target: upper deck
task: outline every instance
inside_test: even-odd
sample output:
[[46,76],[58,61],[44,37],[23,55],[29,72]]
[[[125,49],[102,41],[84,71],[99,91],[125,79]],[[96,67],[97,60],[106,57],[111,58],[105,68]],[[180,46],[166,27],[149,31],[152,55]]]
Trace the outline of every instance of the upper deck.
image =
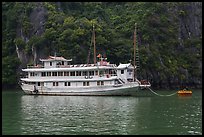
[[64,70],[71,71],[80,71],[85,70],[83,71],[89,70],[104,69],[111,69],[116,68],[118,67],[114,64],[103,65],[89,64],[80,64],[76,65],[58,65],[55,67],[49,68],[51,67],[46,67],[41,65],[33,66],[29,66],[25,69],[22,69],[22,71],[30,72],[39,71],[64,71]]
[[45,59],[41,59],[39,60],[43,62],[43,64],[39,64],[34,66],[27,66],[27,68],[22,70],[27,72],[42,71],[61,71],[65,70],[76,71],[88,70],[103,69],[112,69],[117,67],[116,64],[110,64],[109,62],[102,60],[98,62],[96,63],[98,64],[78,64],[72,65],[70,62],[73,60],[71,59],[68,60],[62,57],[59,57],[49,56],[49,58]]

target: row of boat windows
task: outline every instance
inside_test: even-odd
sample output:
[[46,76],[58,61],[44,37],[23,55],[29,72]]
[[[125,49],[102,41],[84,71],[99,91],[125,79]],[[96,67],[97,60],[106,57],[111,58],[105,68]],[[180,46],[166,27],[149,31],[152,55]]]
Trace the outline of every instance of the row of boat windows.
[[[104,85],[104,81],[97,81],[97,86]],[[71,82],[64,82],[64,86],[71,86]],[[83,86],[90,86],[90,83],[88,82],[83,82]],[[37,82],[37,85],[40,86],[44,86],[44,83],[42,82]],[[53,82],[53,86],[59,86],[59,82]],[[35,82],[26,82],[24,83],[31,84],[35,84]]]
[[[64,61],[60,62],[58,62],[57,65],[64,65]],[[52,66],[52,62],[50,62],[50,66]],[[67,66],[69,64],[67,61]]]
[[[104,81],[97,81],[97,86],[104,85]],[[71,82],[64,82],[64,86],[71,86]],[[83,86],[90,86],[90,83],[88,82],[83,82]],[[53,82],[53,86],[58,86],[58,82]]]
[[[71,82],[64,82],[64,86],[71,86]],[[53,82],[53,86],[58,86],[59,85],[58,82]]]
[[[70,71],[72,72],[66,71],[68,72],[41,72],[41,76],[43,77],[50,76],[88,76],[86,75],[92,76],[97,75],[101,74],[100,75],[104,73],[104,72],[100,71],[101,72],[97,71]],[[111,74],[116,74],[115,71],[111,70],[110,70],[106,72],[105,73],[108,74],[106,73]],[[34,72],[30,72],[30,76],[36,76],[36,73]]]

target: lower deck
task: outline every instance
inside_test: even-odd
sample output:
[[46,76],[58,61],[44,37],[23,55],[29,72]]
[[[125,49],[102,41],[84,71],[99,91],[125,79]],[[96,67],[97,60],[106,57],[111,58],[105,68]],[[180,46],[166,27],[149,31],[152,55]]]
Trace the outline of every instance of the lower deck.
[[[21,87],[26,94],[33,94],[52,95],[131,95],[136,91],[139,89],[139,84],[136,82],[133,82],[124,84],[106,85],[102,85],[90,86],[82,87],[84,86],[72,87],[68,87],[70,88],[57,86],[56,87],[52,87],[38,86],[27,84],[22,83]],[[125,92],[123,91],[127,89],[129,90]]]
[[108,80],[102,81],[104,80],[99,80],[97,81],[54,81],[38,82],[32,82],[22,81],[23,84],[32,85],[33,85],[39,88],[42,87],[52,88],[56,88],[60,87],[58,88],[64,87],[62,88],[67,88],[74,87],[72,88],[78,87],[82,87],[80,88],[86,87],[103,86],[111,86],[122,83],[118,80]]

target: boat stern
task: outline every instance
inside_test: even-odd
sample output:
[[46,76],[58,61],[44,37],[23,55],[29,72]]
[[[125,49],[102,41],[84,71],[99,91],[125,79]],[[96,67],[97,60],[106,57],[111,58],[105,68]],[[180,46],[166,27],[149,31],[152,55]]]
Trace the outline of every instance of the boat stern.
[[25,92],[23,93],[29,94],[33,94],[33,90],[34,92],[35,90],[34,86],[35,87],[34,85],[24,84],[26,83],[21,83],[21,89]]

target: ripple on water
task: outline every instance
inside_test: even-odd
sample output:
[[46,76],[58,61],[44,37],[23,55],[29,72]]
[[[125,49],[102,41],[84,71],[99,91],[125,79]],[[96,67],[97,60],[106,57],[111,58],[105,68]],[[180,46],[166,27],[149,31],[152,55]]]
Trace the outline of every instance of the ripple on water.
[[[1,112],[6,112],[8,108],[12,108],[10,111],[14,109],[13,107],[18,107],[18,114],[16,111],[8,112],[2,117],[4,129],[7,134],[16,133],[27,135],[33,134],[38,135],[47,135],[51,134],[56,135],[81,135],[85,134],[96,135],[105,134],[111,135],[124,134],[122,135],[131,134],[161,134],[202,135],[202,109],[201,101],[197,105],[198,99],[193,102],[193,98],[190,100],[182,100],[176,97],[170,99],[161,97],[155,98],[156,97],[146,98],[112,97],[55,97],[49,96],[43,97],[23,96],[20,101],[19,107],[17,103],[10,103],[16,106],[8,107]],[[9,114],[13,114],[9,118],[5,119]],[[164,101],[166,99],[169,101]]]
[[188,133],[194,135],[202,135],[202,133],[201,132],[189,130]]

